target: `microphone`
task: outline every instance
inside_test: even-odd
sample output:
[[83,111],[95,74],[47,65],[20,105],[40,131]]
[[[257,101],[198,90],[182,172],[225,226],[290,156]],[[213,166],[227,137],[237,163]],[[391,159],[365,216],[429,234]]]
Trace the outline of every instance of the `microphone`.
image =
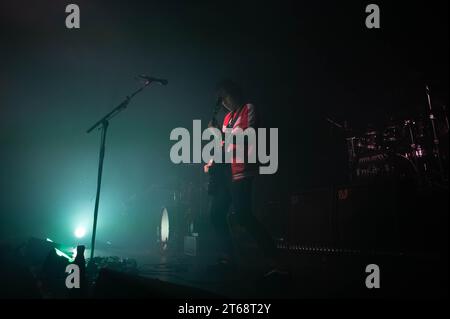
[[139,78],[143,79],[150,82],[156,82],[162,85],[166,85],[168,84],[168,80],[164,79],[161,79],[152,77],[145,75],[139,75]]

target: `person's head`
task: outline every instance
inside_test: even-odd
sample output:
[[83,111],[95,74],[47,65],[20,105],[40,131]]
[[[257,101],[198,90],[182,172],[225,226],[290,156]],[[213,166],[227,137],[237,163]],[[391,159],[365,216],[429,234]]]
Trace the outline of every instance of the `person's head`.
[[230,111],[234,111],[240,108],[244,103],[244,97],[243,92],[240,86],[233,81],[228,79],[220,81],[217,87],[217,94],[222,104],[226,109]]

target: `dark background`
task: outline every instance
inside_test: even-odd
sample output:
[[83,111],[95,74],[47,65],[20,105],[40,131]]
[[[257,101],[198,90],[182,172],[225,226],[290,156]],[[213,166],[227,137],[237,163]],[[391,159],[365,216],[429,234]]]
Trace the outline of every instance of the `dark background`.
[[205,126],[214,105],[214,86],[222,77],[230,77],[241,83],[264,119],[263,126],[279,128],[279,169],[277,175],[261,177],[257,189],[261,206],[270,201],[282,201],[293,190],[318,188],[346,182],[345,148],[341,136],[324,120],[329,117],[341,123],[345,120],[356,129],[383,123],[391,117],[407,118],[426,111],[425,83],[431,85],[435,103],[448,104],[448,1],[376,1],[381,10],[381,30],[368,30],[365,26],[365,1],[210,1],[189,2],[141,1],[75,1],[81,8],[81,29],[65,29],[65,6],[72,2],[43,0],[38,1],[1,1],[0,6],[1,35],[0,48],[0,211],[1,239],[33,235],[70,243],[74,241],[73,229],[80,225],[90,228],[94,202],[100,133],[86,134],[86,129],[139,85],[133,78],[142,73],[169,79],[169,85],[152,87],[137,97],[126,111],[112,121],[108,136],[98,233],[99,240],[135,244],[151,237],[163,197],[161,189],[183,180],[202,186],[205,181],[200,165],[173,165],[169,158],[171,130],[176,127],[192,127],[192,119],[201,119]]

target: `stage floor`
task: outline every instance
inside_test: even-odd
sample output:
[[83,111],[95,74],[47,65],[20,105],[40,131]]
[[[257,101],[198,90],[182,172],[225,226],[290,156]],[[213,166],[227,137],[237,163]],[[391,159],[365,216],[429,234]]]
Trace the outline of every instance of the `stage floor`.
[[[111,251],[105,252],[99,251],[97,255],[109,256],[113,253],[124,258],[134,258],[137,262],[140,277],[155,279],[183,286],[198,288],[226,298],[267,298],[284,299],[315,298],[426,298],[443,297],[448,296],[447,255],[431,254],[399,255],[371,255],[307,253],[283,251],[283,261],[290,275],[263,276],[270,268],[256,248],[239,255],[238,268],[215,267],[215,256],[209,255],[192,257],[183,255],[175,256],[162,256],[146,251]],[[379,265],[380,272],[380,289],[368,289],[366,285],[366,267],[371,264]]]

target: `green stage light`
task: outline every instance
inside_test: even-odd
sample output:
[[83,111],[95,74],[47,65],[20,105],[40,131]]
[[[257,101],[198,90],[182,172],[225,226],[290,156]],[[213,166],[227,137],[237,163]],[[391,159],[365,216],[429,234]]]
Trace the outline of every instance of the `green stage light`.
[[66,258],[69,262],[73,262],[75,258],[74,257],[72,258],[67,255],[67,254],[60,250],[56,248],[54,248],[56,253],[58,256]]
[[86,232],[86,231],[85,227],[81,226],[80,226],[75,229],[74,234],[77,238],[81,238],[85,236]]

